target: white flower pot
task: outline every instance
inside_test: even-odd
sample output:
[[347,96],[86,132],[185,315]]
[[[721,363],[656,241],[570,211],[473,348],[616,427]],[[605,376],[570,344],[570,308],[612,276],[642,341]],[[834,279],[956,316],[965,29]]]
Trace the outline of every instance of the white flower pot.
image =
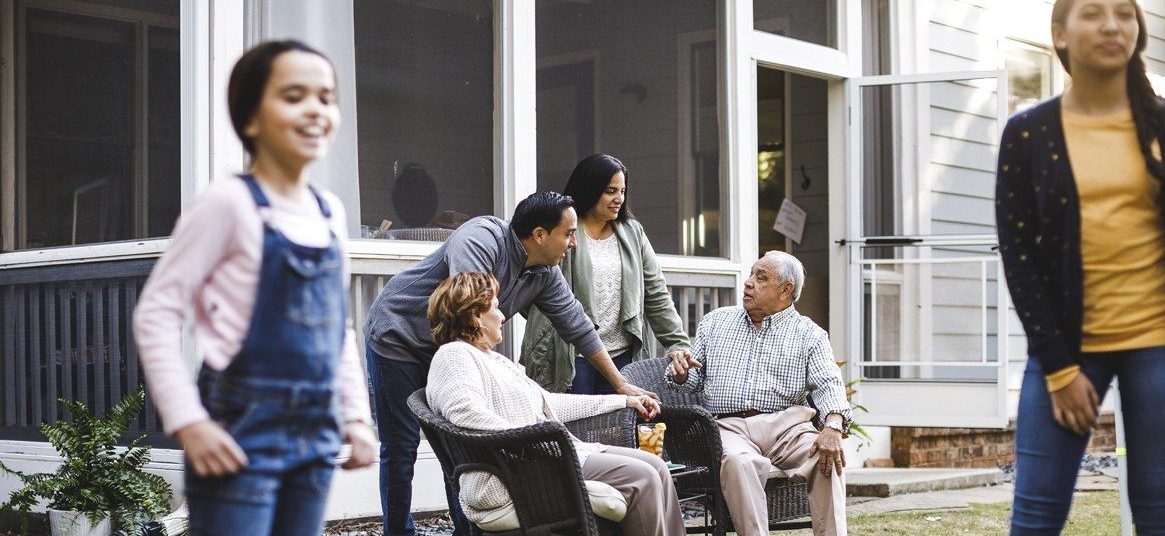
[[101,521],[94,526],[85,512],[63,511],[48,509],[48,516],[52,536],[111,536],[111,521],[108,515]]

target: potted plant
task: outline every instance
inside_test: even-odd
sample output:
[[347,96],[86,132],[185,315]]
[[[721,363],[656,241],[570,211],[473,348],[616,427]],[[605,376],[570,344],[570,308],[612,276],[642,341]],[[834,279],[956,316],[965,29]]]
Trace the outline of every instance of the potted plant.
[[[863,412],[869,412],[866,407],[853,401],[853,397],[857,392],[855,386],[866,378],[860,377],[847,381],[845,384],[847,402],[849,402],[852,410],[859,410]],[[873,440],[869,433],[855,420],[851,421],[850,432],[858,437],[858,451],[864,446],[871,444]],[[847,361],[843,359],[835,360],[835,362],[839,368],[843,368]]]
[[144,389],[140,387],[129,393],[101,417],[93,417],[83,402],[60,399],[60,403],[69,413],[71,420],[60,420],[55,424],[42,424],[41,431],[62,458],[61,466],[53,473],[28,474],[14,470],[0,463],[0,471],[17,477],[23,484],[0,508],[21,513],[22,531],[27,532],[28,513],[41,499],[47,503],[53,536],[90,534],[108,536],[113,528],[126,530],[130,534],[138,534],[149,519],[161,517],[169,513],[170,486],[162,477],[141,470],[150,459],[150,448],[141,445],[146,434],[137,435],[125,448],[118,448],[117,443],[140,413],[144,404]]

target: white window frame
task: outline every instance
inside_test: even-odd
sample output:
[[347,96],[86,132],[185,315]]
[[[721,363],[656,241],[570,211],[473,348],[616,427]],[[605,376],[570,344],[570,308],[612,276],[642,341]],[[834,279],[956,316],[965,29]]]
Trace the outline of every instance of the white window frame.
[[[239,169],[242,161],[241,145],[235,139],[226,108],[226,81],[235,60],[243,51],[241,38],[242,0],[224,0],[210,4],[196,0],[180,0],[179,21],[181,48],[181,205],[185,209],[208,184],[214,168]],[[12,98],[15,92],[14,73],[9,69],[0,69],[0,117],[4,118],[0,134],[0,195],[3,199],[0,213],[3,217],[3,243],[0,247],[0,269],[109,260],[155,257],[161,254],[169,243],[169,238],[158,238],[14,251],[15,194],[16,170],[15,120],[16,104]],[[11,58],[14,51],[14,3],[6,2],[0,5],[0,57]],[[46,0],[45,4],[83,13],[107,7],[64,0]]]
[[[729,3],[730,27],[737,31],[728,37],[737,47],[728,77],[736,82],[729,86],[729,102],[730,120],[729,141],[731,145],[730,198],[736,205],[731,211],[730,229],[737,234],[731,240],[734,249],[732,257],[738,268],[738,280],[742,282],[747,278],[753,260],[759,257],[756,223],[758,216],[758,197],[756,161],[756,85],[755,74],[758,64],[788,72],[827,80],[827,130],[829,158],[828,193],[830,199],[829,236],[831,241],[845,234],[846,204],[836,201],[845,199],[847,170],[844,150],[847,137],[845,80],[862,75],[861,35],[862,15],[860,0],[840,0],[837,12],[838,45],[837,49],[754,30],[752,2],[747,0]],[[829,256],[830,305],[830,326],[843,326],[845,321],[846,279],[849,267],[843,248],[833,248]],[[831,329],[829,337],[834,348],[844,348],[846,344],[845,329]]]
[[[147,53],[149,27],[180,28],[180,17],[169,16],[147,11],[100,4],[83,3],[72,0],[26,0],[20,4],[9,4],[14,10],[12,16],[14,27],[21,26],[25,8],[87,16],[108,20],[132,23],[138,36],[137,46],[142,54]],[[140,235],[145,235],[148,227],[148,182],[146,178],[148,167],[148,112],[141,106],[134,106],[135,156],[132,164],[133,198],[134,225],[133,232]],[[3,176],[5,191],[12,191],[16,212],[3,214],[6,229],[16,223],[16,228],[10,230],[14,247],[4,249],[15,249],[16,229],[27,230],[26,197],[15,198],[16,192],[25,190],[26,172],[19,164],[13,174]],[[5,105],[15,107],[13,132],[15,148],[26,147],[25,136],[26,122],[23,116],[24,104],[8,98]],[[149,78],[142,70],[145,59],[142,55],[135,65],[137,83],[135,90],[139,96],[148,94]],[[3,156],[15,160],[18,149]],[[23,70],[26,62],[18,61],[15,69]],[[15,76],[12,82],[15,86],[23,76]],[[23,100],[23,92],[12,94]],[[139,99],[138,104],[145,102]]]

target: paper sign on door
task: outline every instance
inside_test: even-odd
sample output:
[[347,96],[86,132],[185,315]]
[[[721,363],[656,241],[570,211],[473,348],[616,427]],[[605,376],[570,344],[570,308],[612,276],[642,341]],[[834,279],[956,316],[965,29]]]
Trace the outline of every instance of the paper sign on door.
[[777,231],[788,237],[798,244],[800,244],[803,234],[806,221],[806,212],[791,201],[786,198],[782,203],[775,222],[773,226],[773,230]]

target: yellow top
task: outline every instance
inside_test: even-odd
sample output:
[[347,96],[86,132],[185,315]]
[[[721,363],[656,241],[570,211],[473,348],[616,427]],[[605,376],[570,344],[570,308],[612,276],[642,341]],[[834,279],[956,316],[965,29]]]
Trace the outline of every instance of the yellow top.
[[1084,271],[1082,352],[1097,352],[1124,350],[1165,345],[1165,239],[1162,232],[1161,211],[1156,200],[1160,185],[1148,172],[1138,144],[1131,112],[1101,117],[1081,116],[1063,110],[1062,115],[1068,155],[1080,200],[1081,226],[1081,252]]

